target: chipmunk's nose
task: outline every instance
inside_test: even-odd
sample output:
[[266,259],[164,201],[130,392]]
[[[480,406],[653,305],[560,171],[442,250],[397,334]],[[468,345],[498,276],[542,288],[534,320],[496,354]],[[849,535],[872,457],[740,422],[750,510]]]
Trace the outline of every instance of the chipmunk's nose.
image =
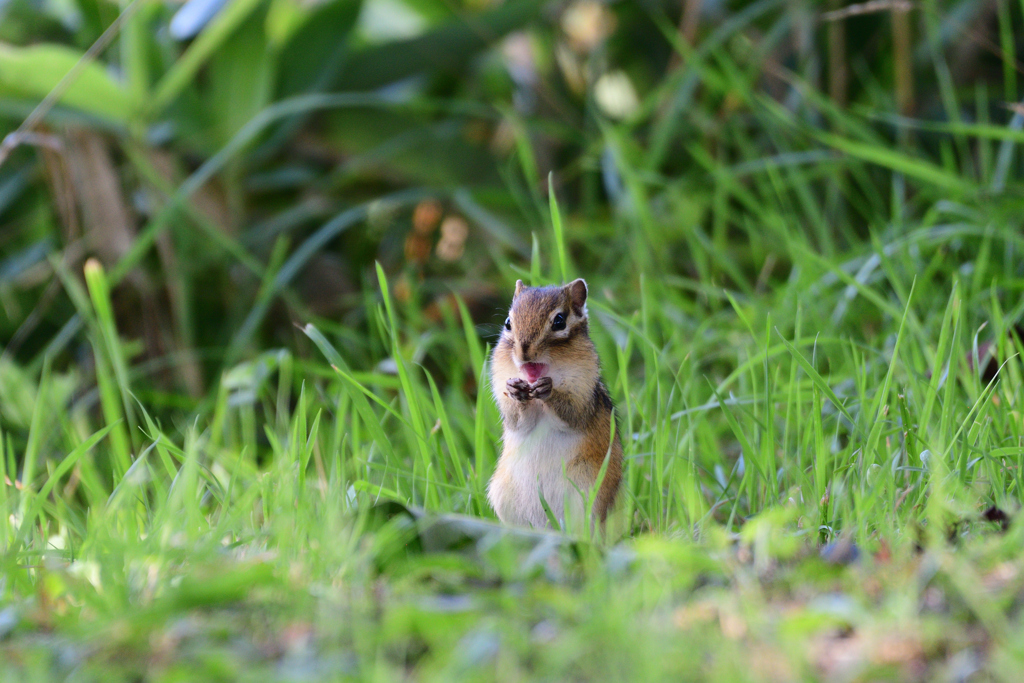
[[531,360],[528,357],[529,350],[533,339],[525,339],[520,341],[520,356],[524,362]]

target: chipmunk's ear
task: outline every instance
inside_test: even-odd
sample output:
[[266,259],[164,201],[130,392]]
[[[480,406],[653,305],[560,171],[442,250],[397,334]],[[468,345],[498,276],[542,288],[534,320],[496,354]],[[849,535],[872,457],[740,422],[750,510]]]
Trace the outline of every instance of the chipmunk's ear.
[[517,279],[514,295],[514,297],[517,297],[520,293],[524,286],[524,285],[521,279]]
[[582,317],[586,317],[586,302],[588,291],[587,283],[581,278],[579,278],[565,286],[570,296],[572,308],[576,314]]

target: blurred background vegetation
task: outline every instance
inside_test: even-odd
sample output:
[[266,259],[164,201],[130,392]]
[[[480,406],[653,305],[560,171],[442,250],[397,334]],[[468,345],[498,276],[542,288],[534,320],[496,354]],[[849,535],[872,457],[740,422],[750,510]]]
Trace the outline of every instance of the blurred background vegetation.
[[[1024,139],[1024,0],[620,0],[0,0],[0,680],[156,680],[722,680],[1018,680],[1024,655],[1023,497]],[[485,351],[502,323],[516,277],[535,283],[587,278],[592,333],[618,413],[627,464],[620,501],[633,538],[607,551],[557,535],[493,525],[485,494],[502,429],[486,386]]]
[[[645,0],[629,2],[507,0],[133,0],[3,0],[0,4],[0,132],[7,135],[0,167],[0,428],[17,445],[26,441],[37,377],[46,363],[57,379],[53,407],[97,411],[97,364],[83,328],[83,263],[95,256],[113,281],[113,310],[132,392],[158,417],[190,414],[221,385],[221,378],[265,349],[285,348],[303,358],[320,356],[296,324],[313,323],[333,339],[353,368],[386,370],[387,349],[373,313],[380,298],[374,263],[381,263],[403,312],[416,361],[446,368],[446,383],[472,392],[477,379],[429,336],[440,322],[457,318],[460,297],[485,341],[501,321],[512,280],[553,261],[547,178],[562,206],[570,262],[617,311],[635,310],[646,277],[675,292],[668,335],[698,335],[713,315],[808,270],[842,264],[826,286],[866,283],[880,268],[865,252],[900,240],[909,224],[967,222],[975,227],[944,242],[933,258],[965,263],[990,221],[1011,235],[1021,222],[1020,97],[1022,5],[1014,0],[819,2],[804,0]],[[869,343],[883,311],[849,295],[833,305],[833,328]],[[19,126],[58,82],[60,97],[31,130]],[[719,379],[733,367],[709,356],[700,371]],[[955,265],[922,270],[946,290]],[[781,322],[790,334],[799,316]]]

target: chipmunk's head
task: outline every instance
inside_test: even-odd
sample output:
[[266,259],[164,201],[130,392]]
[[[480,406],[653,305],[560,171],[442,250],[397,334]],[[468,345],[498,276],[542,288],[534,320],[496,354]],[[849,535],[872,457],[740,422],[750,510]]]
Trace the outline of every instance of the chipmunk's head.
[[552,367],[575,360],[579,354],[579,342],[589,342],[586,303],[588,290],[585,280],[579,279],[562,286],[528,287],[518,280],[509,315],[504,324],[500,343],[510,348],[513,361],[525,379],[531,383],[544,376],[550,376]]

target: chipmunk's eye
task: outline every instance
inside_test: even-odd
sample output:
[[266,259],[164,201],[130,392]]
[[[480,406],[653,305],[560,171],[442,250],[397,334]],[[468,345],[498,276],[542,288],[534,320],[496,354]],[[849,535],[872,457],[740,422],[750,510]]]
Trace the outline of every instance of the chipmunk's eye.
[[557,313],[552,322],[552,330],[556,331],[560,331],[565,329],[566,325],[565,316],[561,313]]
[[507,317],[504,324],[504,328],[509,331],[511,331],[511,323],[510,318]]

